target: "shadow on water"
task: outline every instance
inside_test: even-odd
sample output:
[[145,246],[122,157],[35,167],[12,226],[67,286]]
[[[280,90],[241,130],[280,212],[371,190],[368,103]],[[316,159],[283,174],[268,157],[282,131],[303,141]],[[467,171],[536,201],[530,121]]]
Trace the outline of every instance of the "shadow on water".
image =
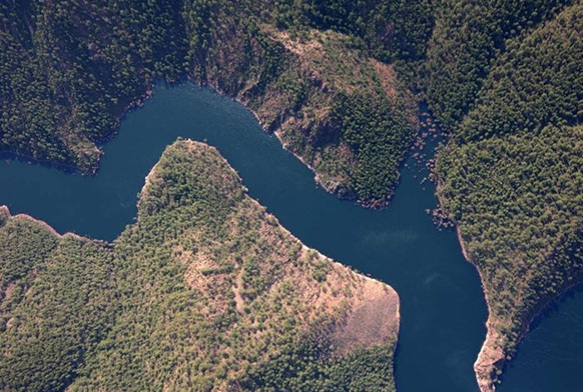
[[578,391],[582,390],[583,380],[583,327],[583,286],[578,286],[562,296],[560,300],[552,304],[531,324],[529,333],[519,347],[518,354],[514,360],[510,363],[503,376],[499,392],[547,392]]
[[312,173],[290,154],[284,151],[274,137],[262,132],[253,115],[240,105],[209,90],[188,83],[174,88],[157,85],[153,98],[142,108],[132,111],[123,122],[118,136],[106,146],[101,168],[97,176],[67,175],[50,168],[16,161],[0,164],[0,204],[7,204],[13,213],[24,212],[46,221],[61,232],[70,231],[100,239],[112,240],[134,219],[136,198],[151,167],[156,163],[165,147],[180,136],[207,142],[217,148],[240,174],[252,197],[257,199],[302,241],[339,261],[392,285],[400,294],[402,323],[396,362],[397,386],[400,392],[428,391],[465,392],[477,390],[472,367],[485,334],[486,309],[475,268],[464,261],[454,231],[438,231],[424,210],[436,207],[432,183],[420,184],[423,175],[410,159],[404,169],[400,184],[389,208],[381,211],[366,210],[350,202],[340,201],[315,186]]

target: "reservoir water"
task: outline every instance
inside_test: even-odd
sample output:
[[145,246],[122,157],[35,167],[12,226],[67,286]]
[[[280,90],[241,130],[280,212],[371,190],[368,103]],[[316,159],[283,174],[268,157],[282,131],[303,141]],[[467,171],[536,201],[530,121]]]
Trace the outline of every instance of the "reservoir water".
[[518,355],[510,364],[503,377],[500,392],[571,392],[583,390],[583,290],[579,289],[567,295],[557,304],[553,305],[544,315],[531,326],[531,330],[519,347]]
[[[123,120],[118,136],[106,145],[100,171],[95,177],[63,173],[54,169],[18,161],[0,162],[0,204],[8,205],[12,213],[27,213],[50,224],[59,232],[70,231],[102,240],[113,240],[135,217],[137,196],[151,167],[156,163],[165,147],[180,136],[206,142],[217,147],[221,153],[240,174],[251,196],[259,200],[281,223],[306,244],[339,261],[392,285],[400,294],[402,323],[396,358],[397,387],[400,392],[471,392],[477,389],[472,367],[485,335],[486,308],[475,269],[464,261],[454,231],[438,231],[424,210],[436,207],[433,184],[419,182],[425,174],[411,159],[403,170],[401,181],[389,208],[381,211],[366,210],[350,202],[338,200],[316,186],[311,172],[289,153],[283,150],[276,138],[263,132],[252,114],[237,103],[210,90],[187,83],[176,87],[157,85],[152,99],[142,108],[133,111]],[[574,389],[527,389],[512,389],[512,385],[523,385],[522,361],[538,354],[524,349],[505,379],[505,391],[570,391]],[[536,339],[537,329],[528,339]]]

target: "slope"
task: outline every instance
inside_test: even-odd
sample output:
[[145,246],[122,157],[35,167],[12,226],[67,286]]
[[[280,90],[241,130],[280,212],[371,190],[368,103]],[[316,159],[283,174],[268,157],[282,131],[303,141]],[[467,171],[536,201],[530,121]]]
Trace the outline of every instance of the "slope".
[[[394,390],[392,358],[398,332],[399,314],[398,296],[389,286],[359,275],[302,245],[256,202],[247,196],[239,178],[213,147],[189,141],[179,141],[169,147],[148,177],[141,195],[137,222],[128,228],[111,245],[69,235],[59,236],[44,224],[23,216],[11,217],[3,207],[0,239],[12,245],[0,248],[3,272],[1,309],[5,328],[1,334],[3,352],[0,362],[2,388],[13,390],[221,390]],[[345,377],[349,368],[353,376]]]
[[98,145],[113,136],[125,111],[141,102],[145,98],[154,79],[179,80],[187,76],[202,84],[209,84],[231,97],[239,99],[255,111],[267,130],[278,131],[283,143],[315,170],[318,180],[326,189],[343,197],[354,198],[369,206],[384,206],[398,181],[398,169],[417,129],[415,101],[393,67],[419,60],[433,24],[427,1],[365,1],[354,5],[341,1],[316,2],[308,1],[155,0],[151,2],[102,0],[94,3],[80,0],[26,1],[0,3],[0,151],[93,173],[97,170],[102,152]]
[[488,336],[475,367],[482,390],[491,390],[505,362],[511,358],[533,319],[544,307],[570,287],[581,282],[581,231],[583,227],[580,217],[583,201],[580,196],[581,178],[581,117],[583,102],[581,70],[583,4],[577,2],[562,11],[556,18],[540,26],[530,33],[507,42],[508,51],[494,64],[473,108],[461,123],[452,140],[438,156],[439,195],[445,209],[456,222],[469,257],[479,269],[489,307]]

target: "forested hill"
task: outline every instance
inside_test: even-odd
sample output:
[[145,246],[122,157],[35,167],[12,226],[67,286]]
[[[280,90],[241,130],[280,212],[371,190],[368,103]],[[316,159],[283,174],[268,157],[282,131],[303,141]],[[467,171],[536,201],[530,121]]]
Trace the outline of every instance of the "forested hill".
[[9,1],[0,2],[1,31],[0,41],[0,150],[13,152],[42,161],[75,166],[86,172],[95,171],[101,151],[94,145],[109,136],[116,128],[123,113],[145,95],[154,77],[176,79],[183,74],[182,60],[186,49],[178,1],[141,2],[93,1]]
[[[525,23],[536,27],[515,30],[515,36],[505,41],[474,86],[475,98],[467,102],[463,95],[444,99],[438,112],[451,124],[452,139],[438,157],[439,192],[444,207],[457,224],[470,258],[480,271],[489,306],[488,336],[475,368],[483,391],[492,389],[492,381],[498,378],[505,362],[511,358],[533,319],[547,305],[567,289],[581,282],[583,278],[583,223],[582,172],[583,68],[583,2],[577,1],[549,20],[539,23]],[[535,16],[544,16],[552,2],[546,2]],[[469,109],[457,116],[454,107]]]
[[492,66],[497,58],[508,50],[509,39],[526,35],[543,22],[552,18],[566,6],[573,2],[569,0],[534,0],[530,1],[512,0],[437,0],[434,4],[435,17],[437,21],[426,54],[426,59],[423,64],[421,81],[426,92],[426,97],[434,114],[446,130],[454,129],[473,105],[477,95],[489,74]]
[[405,64],[421,58],[431,30],[432,16],[427,1],[311,1],[157,0],[151,1],[12,0],[0,2],[0,150],[43,161],[74,166],[85,172],[96,171],[101,152],[97,145],[113,135],[125,110],[140,102],[155,79],[178,80],[188,75],[197,82],[210,84],[225,94],[238,98],[257,113],[263,125],[272,132],[278,130],[283,143],[315,169],[319,182],[327,189],[344,197],[358,198],[367,205],[383,205],[391,194],[398,178],[398,166],[410,144],[417,126],[414,98],[396,73],[392,63]]
[[168,148],[148,177],[139,202],[137,222],[126,229],[113,243],[101,243],[69,234],[61,236],[45,224],[23,215],[11,216],[5,206],[0,208],[0,389],[12,391],[75,391],[84,390],[127,391],[185,391],[335,391],[347,390],[394,391],[393,357],[399,326],[399,297],[391,287],[360,275],[304,246],[247,194],[238,176],[213,147],[181,140]]
[[410,146],[417,128],[417,101],[424,99],[450,139],[436,157],[439,195],[444,210],[456,224],[471,259],[479,269],[489,305],[488,337],[476,366],[481,389],[489,391],[537,313],[568,288],[581,282],[581,250],[580,146],[583,115],[582,0],[358,0],[303,0],[263,1],[207,0],[96,1],[74,0],[7,0],[0,2],[0,151],[77,167],[88,173],[99,167],[99,143],[112,135],[126,109],[140,102],[155,79],[178,80],[186,75],[242,102],[255,112],[265,128],[276,133],[283,143],[315,170],[317,181],[328,191],[374,206],[385,206],[398,181],[398,168]]

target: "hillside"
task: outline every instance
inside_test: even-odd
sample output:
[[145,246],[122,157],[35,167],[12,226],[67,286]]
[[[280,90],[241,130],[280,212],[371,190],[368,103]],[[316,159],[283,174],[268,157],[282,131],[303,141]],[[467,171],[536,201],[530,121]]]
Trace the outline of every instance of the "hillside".
[[[154,79],[179,80],[187,76],[202,84],[209,84],[253,109],[266,129],[271,132],[277,131],[284,144],[315,170],[318,182],[326,189],[342,197],[357,199],[367,206],[384,206],[398,181],[398,167],[410,145],[417,127],[415,99],[392,66],[416,61],[422,53],[430,31],[431,19],[426,1],[405,2],[367,1],[355,5],[341,1],[317,2],[302,0],[289,4],[267,1],[194,0],[112,1],[61,0],[56,2],[26,0],[0,4],[0,138],[0,151],[93,173],[97,170],[101,153],[99,145],[114,134],[124,113],[147,97]],[[428,16],[412,18],[413,13]]]
[[116,298],[115,265],[111,252],[101,244],[69,234],[61,236],[45,224],[26,216],[10,217],[7,207],[0,207],[0,344],[2,353],[0,357],[0,388],[4,390],[32,390],[36,391],[63,390],[75,377],[79,364],[85,360],[86,353],[93,350],[106,333],[114,318],[119,305]]
[[423,86],[428,103],[434,115],[446,130],[450,131],[454,129],[469,111],[489,74],[495,60],[507,51],[508,40],[527,33],[544,21],[551,19],[572,1],[568,0],[538,0],[528,1],[502,0],[469,1],[451,0],[438,0],[434,5],[436,23],[431,38],[428,43],[425,60],[420,68],[420,82]]
[[582,0],[413,0],[313,1],[156,0],[148,1],[23,0],[0,3],[0,152],[77,168],[88,174],[98,170],[101,143],[113,136],[124,113],[147,97],[154,79],[176,81],[186,77],[238,100],[254,111],[262,125],[315,172],[316,180],[328,191],[370,207],[385,207],[399,180],[398,169],[417,133],[417,103],[425,102],[448,140],[435,158],[440,206],[456,226],[467,257],[479,269],[489,309],[488,336],[475,367],[482,391],[492,391],[534,318],[560,295],[581,282],[580,145],[583,114],[583,72],[581,39],[583,8]]
[[43,223],[23,215],[11,216],[5,207],[0,208],[0,306],[1,324],[0,388],[4,390],[50,391],[63,390],[186,390],[208,391],[295,390],[318,391],[361,390],[394,390],[392,358],[399,327],[399,301],[396,292],[387,285],[362,276],[302,245],[256,202],[248,197],[239,177],[214,148],[190,141],[178,141],[167,149],[146,180],[139,203],[137,223],[128,227],[111,245],[69,234],[61,236]]
[[506,50],[494,63],[471,109],[456,128],[449,144],[438,156],[439,195],[445,209],[458,226],[461,241],[465,243],[469,259],[477,266],[481,276],[489,309],[488,336],[475,367],[483,391],[491,390],[506,361],[511,359],[534,318],[553,300],[583,280],[581,244],[583,201],[580,190],[583,177],[581,156],[583,98],[582,59],[583,3],[576,2],[551,20],[527,33],[506,42]]

